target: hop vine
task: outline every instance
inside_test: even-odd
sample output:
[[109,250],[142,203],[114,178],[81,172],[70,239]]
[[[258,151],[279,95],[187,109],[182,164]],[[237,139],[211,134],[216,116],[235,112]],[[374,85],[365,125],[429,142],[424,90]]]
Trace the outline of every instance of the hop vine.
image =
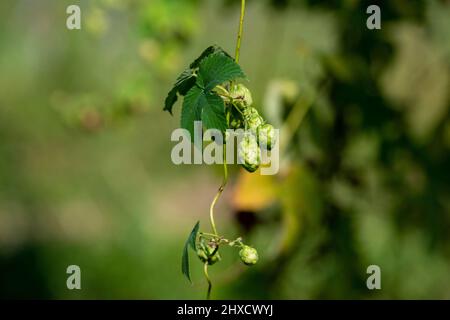
[[239,61],[245,11],[245,0],[242,0],[235,58],[233,59],[227,52],[217,45],[210,46],[181,73],[167,96],[164,109],[172,114],[173,107],[180,96],[184,97],[181,114],[181,127],[189,131],[194,138],[194,121],[202,121],[204,129],[218,129],[225,135],[223,159],[224,180],[211,203],[210,210],[210,221],[212,232],[208,233],[200,231],[200,222],[196,223],[185,244],[182,257],[182,272],[191,282],[189,259],[189,247],[193,250],[203,265],[204,274],[208,284],[207,299],[209,299],[212,291],[212,282],[208,272],[208,267],[221,261],[220,248],[226,246],[237,249],[238,256],[245,265],[252,266],[258,262],[259,256],[256,249],[244,243],[241,237],[231,241],[218,233],[214,217],[214,208],[227,184],[228,176],[225,145],[230,137],[227,134],[227,129],[244,129],[244,134],[238,145],[238,156],[241,160],[243,168],[252,173],[256,171],[261,165],[261,147],[270,150],[275,143],[275,131],[272,125],[268,124],[253,105],[253,99],[250,90],[238,81],[248,78],[239,65]]

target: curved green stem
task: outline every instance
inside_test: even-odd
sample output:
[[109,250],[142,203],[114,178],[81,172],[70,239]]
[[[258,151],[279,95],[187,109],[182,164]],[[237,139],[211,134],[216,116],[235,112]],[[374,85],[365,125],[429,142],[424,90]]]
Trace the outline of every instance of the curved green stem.
[[219,90],[223,93],[221,94],[228,95],[229,97],[228,90],[223,87],[224,86],[218,85],[214,88]]
[[214,217],[214,208],[224,189],[228,181],[228,172],[226,158],[226,146],[224,142],[223,147],[223,153],[224,175],[224,179],[215,196],[211,204],[210,209],[210,221],[213,232],[214,235],[218,236],[217,228],[216,227]]
[[215,238],[218,238],[218,235],[216,234],[210,233],[200,232],[200,235],[203,236]]
[[245,14],[245,0],[241,0],[241,10],[239,27],[237,41],[235,59],[236,63],[239,63],[240,53],[241,43],[243,31],[243,26]]
[[212,288],[212,283],[209,277],[208,270],[208,262],[204,263],[204,271],[205,277],[208,283],[208,287],[206,299],[209,300],[210,300]]
[[229,99],[232,100],[233,98],[231,95],[222,93],[216,92],[218,95]]

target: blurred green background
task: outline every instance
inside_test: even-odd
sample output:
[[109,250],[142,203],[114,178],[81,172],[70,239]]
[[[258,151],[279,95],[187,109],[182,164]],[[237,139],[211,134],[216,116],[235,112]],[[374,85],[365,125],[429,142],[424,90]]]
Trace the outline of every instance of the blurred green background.
[[[235,251],[223,249],[224,262],[210,268],[216,298],[293,299],[369,299],[450,298],[450,199],[449,178],[450,118],[450,1],[388,0],[381,5],[382,30],[367,30],[366,25],[368,1],[257,0],[248,3],[241,57],[258,109],[283,132],[282,167],[278,176],[249,175],[233,167],[230,182],[217,209],[218,228],[231,239],[242,234],[246,242],[258,248],[261,262],[253,268],[242,267]],[[179,124],[180,104],[173,117],[162,111],[164,99],[178,73],[206,47],[216,43],[233,54],[239,14],[239,1],[207,0],[4,0],[0,2],[0,298],[117,299],[204,299],[206,287],[199,260],[192,262],[194,284],[190,286],[179,270],[184,241],[197,220],[208,230],[208,207],[221,181],[220,166],[175,166],[170,159],[170,134]],[[66,7],[77,3],[82,9],[82,30],[70,32],[66,27]],[[73,264],[81,266],[83,290],[66,289],[66,267]],[[366,268],[373,263],[380,266],[382,274],[381,290],[368,291]]]

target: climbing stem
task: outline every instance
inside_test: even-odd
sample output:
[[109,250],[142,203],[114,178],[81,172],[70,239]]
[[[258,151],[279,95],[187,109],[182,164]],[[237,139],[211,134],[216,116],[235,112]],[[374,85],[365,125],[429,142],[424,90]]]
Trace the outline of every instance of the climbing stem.
[[217,228],[216,227],[214,217],[214,209],[216,204],[224,190],[225,187],[228,181],[228,171],[226,157],[226,145],[227,144],[223,143],[223,163],[224,177],[223,181],[216,194],[211,204],[210,209],[210,221],[213,232],[214,235],[218,236]]
[[241,10],[240,17],[239,28],[238,32],[236,50],[235,59],[236,63],[239,63],[240,53],[241,43],[243,31],[243,27],[245,14],[245,0],[241,0]]
[[[225,186],[227,185],[228,179],[228,171],[226,157],[226,145],[224,140],[223,143],[223,173],[224,171],[223,181],[216,194],[211,204],[210,209],[210,221],[213,233],[213,235],[219,237],[216,226],[214,216],[214,209],[216,204],[224,190]],[[237,39],[235,59],[236,63],[239,63],[241,43],[243,31],[243,27],[245,12],[245,0],[241,0],[241,10],[240,17],[238,34]],[[207,261],[204,265],[204,274],[206,279],[208,283],[207,298],[209,300],[211,295],[212,285],[208,272],[208,264]],[[229,95],[226,89],[219,86],[218,90],[222,91],[220,95]],[[230,84],[233,85],[233,83]]]
[[209,276],[208,271],[208,264],[206,261],[204,264],[204,274],[206,279],[208,283],[208,287],[206,299],[209,300],[210,300],[212,287],[212,283]]

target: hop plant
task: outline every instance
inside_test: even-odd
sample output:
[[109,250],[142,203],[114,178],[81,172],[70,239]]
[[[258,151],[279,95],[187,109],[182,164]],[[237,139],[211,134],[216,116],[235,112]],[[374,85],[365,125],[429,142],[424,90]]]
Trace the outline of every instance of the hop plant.
[[[189,131],[191,138],[195,137],[194,130],[194,122],[201,121],[204,129],[216,129],[225,134],[225,142],[229,139],[227,129],[245,129],[244,135],[238,146],[238,156],[247,171],[254,172],[259,168],[261,160],[261,152],[258,139],[258,132],[267,134],[260,141],[263,145],[273,146],[274,130],[272,126],[268,125],[253,106],[253,98],[250,90],[237,80],[247,78],[239,64],[239,56],[245,9],[245,0],[241,0],[241,16],[236,51],[236,55],[234,59],[219,46],[210,46],[179,75],[173,87],[166,97],[164,109],[172,114],[173,107],[180,96],[184,97],[181,113],[181,127]],[[184,246],[182,257],[182,272],[190,281],[189,248],[193,250],[204,265],[204,274],[208,284],[207,298],[210,297],[212,285],[208,272],[208,267],[220,261],[219,249],[224,245],[240,249],[239,257],[247,265],[255,265],[258,260],[257,250],[244,244],[241,238],[231,241],[222,236],[218,233],[214,219],[214,207],[227,184],[228,174],[226,161],[224,159],[224,180],[210,206],[210,221],[212,229],[212,233],[199,232],[199,221],[193,228]]]

